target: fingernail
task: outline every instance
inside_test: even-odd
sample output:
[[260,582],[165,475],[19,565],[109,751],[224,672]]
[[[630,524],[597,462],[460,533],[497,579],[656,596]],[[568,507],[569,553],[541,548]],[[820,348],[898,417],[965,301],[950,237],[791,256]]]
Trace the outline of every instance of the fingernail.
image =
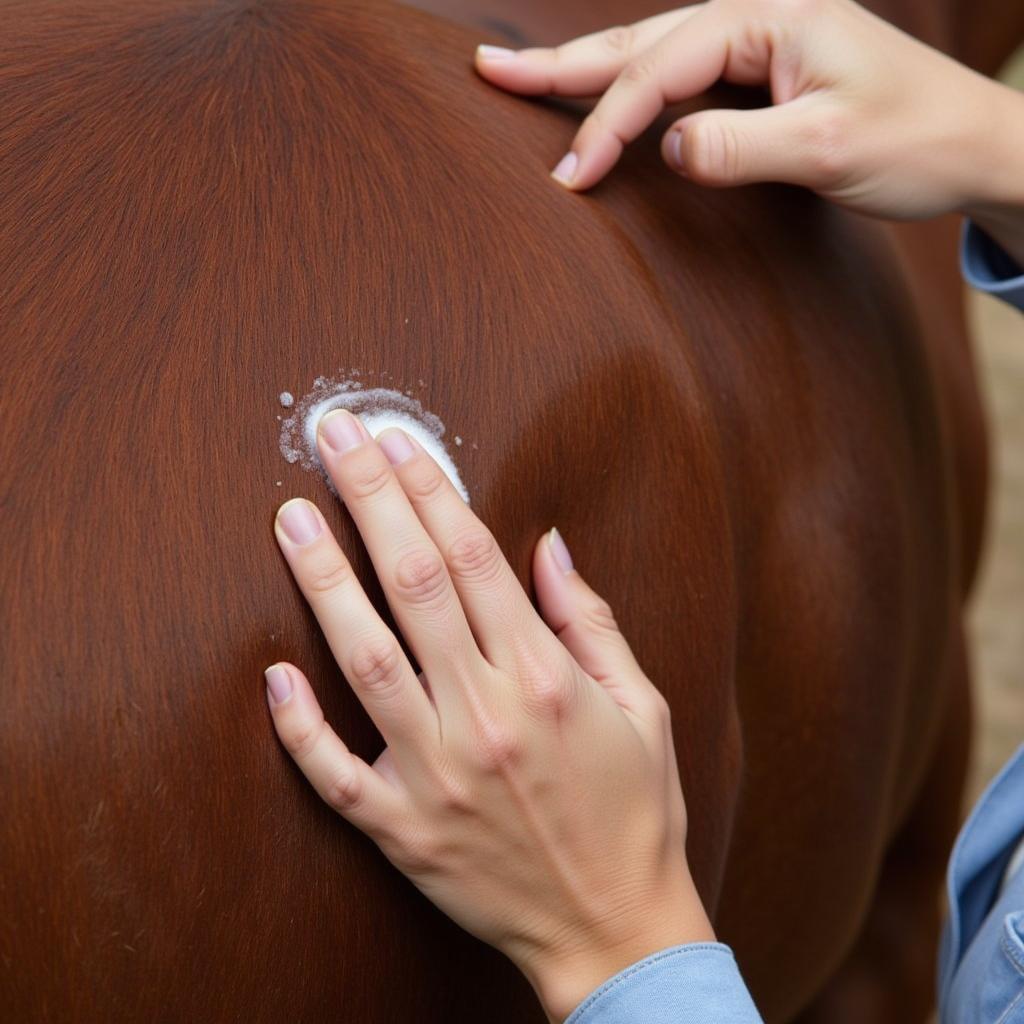
[[564,574],[570,574],[574,569],[572,559],[568,548],[556,527],[552,528],[549,534],[549,543],[552,556],[555,562]]
[[578,164],[578,158],[575,153],[569,152],[562,158],[551,173],[551,176],[556,180],[565,185],[569,185],[574,177]]
[[683,158],[683,133],[680,128],[673,132],[669,142],[668,150],[673,167],[679,174],[686,174],[686,169]]
[[321,524],[311,505],[303,499],[292,499],[279,509],[277,518],[285,534],[292,543],[301,546],[307,545],[319,536],[321,532]]
[[479,59],[488,60],[502,60],[511,58],[517,56],[517,51],[508,48],[489,45],[479,45],[476,52]]
[[364,435],[356,418],[349,411],[342,409],[337,409],[328,413],[320,420],[319,429],[329,447],[338,453],[342,453],[362,443],[365,439]]
[[376,440],[392,465],[399,465],[414,455],[415,450],[408,437],[400,428],[390,428],[379,435]]
[[265,677],[269,696],[274,704],[281,704],[291,696],[293,689],[291,678],[286,668],[276,663],[265,670]]

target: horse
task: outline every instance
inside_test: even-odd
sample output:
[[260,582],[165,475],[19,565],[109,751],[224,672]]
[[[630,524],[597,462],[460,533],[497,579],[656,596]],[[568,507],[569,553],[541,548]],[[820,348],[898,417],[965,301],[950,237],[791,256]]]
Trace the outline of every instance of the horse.
[[[663,168],[653,134],[634,145],[609,179],[587,196],[567,194],[546,175],[570,138],[581,104],[523,101],[489,88],[471,70],[476,42],[546,42],[652,12],[651,4],[428,2],[415,7],[355,0],[8,0],[0,46],[0,329],[5,365],[0,434],[4,698],[0,742],[5,811],[0,853],[0,1002],[15,1021],[543,1021],[530,988],[503,957],[456,928],[314,795],[275,741],[263,700],[262,668],[284,658],[303,666],[338,734],[371,760],[381,746],[277,554],[271,527],[276,506],[293,495],[318,502],[383,613],[387,610],[355,531],[322,477],[281,442],[306,398],[345,388],[403,395],[441,427],[474,509],[492,529],[525,585],[536,536],[557,524],[591,585],[609,599],[643,667],[668,698],[690,822],[687,857],[719,938],[731,944],[766,1021],[924,1020],[930,1003],[938,885],[958,819],[971,720],[962,613],[977,561],[984,517],[985,435],[955,277],[955,223],[888,228],[840,211],[795,188],[769,184],[720,193],[683,184]],[[950,48],[957,20],[907,0],[921,33]],[[750,93],[723,87],[693,103],[752,102]],[[977,60],[996,59],[979,36]]]

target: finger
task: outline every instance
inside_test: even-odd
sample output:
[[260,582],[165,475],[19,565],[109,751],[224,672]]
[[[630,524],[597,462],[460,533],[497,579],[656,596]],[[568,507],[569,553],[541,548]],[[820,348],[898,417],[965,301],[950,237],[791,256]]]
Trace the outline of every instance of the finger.
[[305,677],[294,665],[278,664],[267,669],[267,698],[276,732],[285,748],[325,802],[349,821],[375,839],[392,835],[408,811],[400,790],[349,750],[325,721],[320,707]]
[[626,26],[621,26],[580,37],[553,48],[530,48],[517,51],[485,46],[478,47],[475,59],[478,72],[491,83],[510,91],[526,95],[594,96],[603,91],[629,62],[694,13],[702,4],[663,13]]
[[382,432],[377,439],[419,519],[444,557],[468,621],[482,653],[494,665],[511,665],[516,650],[526,643],[536,649],[545,645],[550,636],[494,538],[458,493],[440,467],[418,443],[397,427]]
[[487,664],[477,647],[443,558],[417,516],[380,447],[372,441],[362,424],[346,410],[335,410],[320,420],[318,439],[321,458],[359,530],[396,620],[429,680],[439,707],[458,696],[456,689],[463,681],[484,679]]
[[297,582],[317,618],[337,662],[357,696],[386,741],[408,765],[413,756],[423,759],[436,749],[439,725],[437,715],[396,639],[372,605],[318,509],[302,499],[294,499],[281,506],[275,524],[275,535]]
[[625,145],[637,138],[657,117],[668,104],[692,97],[706,90],[724,75],[729,57],[731,25],[712,4],[702,8],[625,66],[581,126],[570,148],[571,160],[560,163],[558,180],[574,190],[587,189],[603,178],[619,158]]
[[827,189],[835,186],[841,173],[839,160],[842,156],[828,127],[829,112],[825,103],[817,96],[807,95],[780,105],[752,110],[707,110],[682,118],[667,131],[662,142],[662,155],[671,168],[700,184],[711,186],[731,186],[763,181],[785,182],[817,189]]
[[628,644],[620,632],[609,604],[590,588],[575,569],[567,547],[557,530],[551,530],[539,542],[534,552],[533,567],[535,585],[542,615],[551,629],[584,671],[611,693],[621,706],[639,713],[644,710],[651,685],[640,669]]

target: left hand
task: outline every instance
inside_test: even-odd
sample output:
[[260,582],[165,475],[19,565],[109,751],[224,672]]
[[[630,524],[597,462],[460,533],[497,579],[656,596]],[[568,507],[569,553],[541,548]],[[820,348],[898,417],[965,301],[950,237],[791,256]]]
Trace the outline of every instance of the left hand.
[[690,877],[684,850],[686,820],[666,702],[641,671],[606,605],[575,573],[563,542],[553,530],[538,543],[532,567],[545,626],[492,537],[427,453],[399,429],[387,430],[376,443],[352,414],[338,410],[320,421],[319,454],[359,529],[398,625],[424,672],[418,680],[395,637],[377,614],[317,508],[300,499],[282,505],[275,525],[276,537],[352,688],[388,744],[372,766],[353,754],[327,724],[305,676],[291,664],[274,665],[267,672],[269,703],[278,737],[325,801],[374,840],[388,859],[441,909],[473,934],[505,952],[531,981],[550,1019],[561,1020],[593,989],[622,969],[658,949],[715,938]]

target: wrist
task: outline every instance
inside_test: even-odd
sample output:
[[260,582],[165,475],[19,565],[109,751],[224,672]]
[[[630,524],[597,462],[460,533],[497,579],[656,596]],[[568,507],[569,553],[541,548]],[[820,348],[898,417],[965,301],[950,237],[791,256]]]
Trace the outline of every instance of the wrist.
[[976,172],[959,211],[987,233],[1020,264],[1024,266],[1024,94],[996,82],[987,82],[991,89],[984,133],[975,147],[968,151]]
[[717,941],[713,929],[691,881],[687,891],[665,906],[643,915],[630,927],[624,923],[615,936],[582,943],[572,951],[546,956],[534,963],[518,965],[532,985],[551,1024],[561,1024],[588,995],[621,971],[652,954],[677,945]]

